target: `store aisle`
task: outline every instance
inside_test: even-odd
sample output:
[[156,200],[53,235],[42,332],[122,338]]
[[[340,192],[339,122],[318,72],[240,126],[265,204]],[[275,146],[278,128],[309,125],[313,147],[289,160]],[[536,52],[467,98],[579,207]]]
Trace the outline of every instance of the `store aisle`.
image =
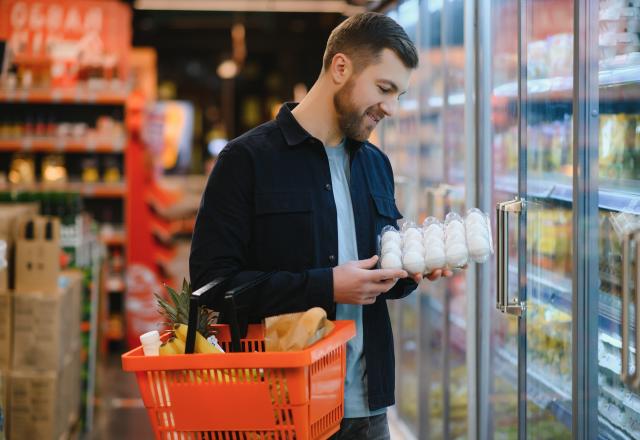
[[87,438],[91,440],[136,440],[153,439],[153,435],[146,412],[139,394],[134,374],[122,371],[120,357],[116,355],[112,355],[101,365],[98,377],[100,378],[99,391],[97,395],[102,396],[96,408],[94,427],[93,431]]

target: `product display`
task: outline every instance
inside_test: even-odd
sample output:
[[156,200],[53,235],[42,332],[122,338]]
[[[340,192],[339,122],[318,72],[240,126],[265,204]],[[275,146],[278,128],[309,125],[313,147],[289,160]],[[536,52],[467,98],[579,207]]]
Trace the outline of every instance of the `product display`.
[[389,225],[382,229],[379,241],[380,268],[393,269],[404,268],[409,274],[428,273],[436,269],[464,267],[470,259],[478,263],[485,263],[493,251],[493,243],[488,216],[476,208],[468,210],[465,219],[455,213],[450,213],[446,216],[444,224],[433,217],[426,218],[421,228],[416,227],[414,223],[406,223],[400,232]]

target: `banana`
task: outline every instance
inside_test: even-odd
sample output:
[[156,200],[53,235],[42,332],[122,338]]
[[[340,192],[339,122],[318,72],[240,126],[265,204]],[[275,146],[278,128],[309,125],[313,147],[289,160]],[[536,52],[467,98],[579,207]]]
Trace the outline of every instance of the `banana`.
[[172,338],[166,341],[167,342],[162,343],[159,349],[159,354],[162,355],[173,355],[178,354],[176,351],[175,347],[174,342],[177,338]]
[[[209,354],[216,353],[223,353],[211,344],[196,330],[195,353],[205,353]],[[184,324],[175,324],[174,327],[174,331],[176,335],[182,342],[186,343],[186,338],[187,334],[188,326]],[[181,352],[184,353],[184,350]]]

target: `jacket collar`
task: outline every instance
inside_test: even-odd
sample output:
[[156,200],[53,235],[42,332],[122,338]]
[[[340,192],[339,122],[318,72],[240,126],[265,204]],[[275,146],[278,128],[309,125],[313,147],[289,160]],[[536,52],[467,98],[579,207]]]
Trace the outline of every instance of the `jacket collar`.
[[[280,128],[286,141],[289,146],[303,146],[308,139],[316,139],[302,127],[295,118],[292,113],[292,111],[298,104],[290,101],[282,105],[276,117],[276,121]],[[349,151],[356,151],[366,143],[349,138],[347,138],[345,145]]]

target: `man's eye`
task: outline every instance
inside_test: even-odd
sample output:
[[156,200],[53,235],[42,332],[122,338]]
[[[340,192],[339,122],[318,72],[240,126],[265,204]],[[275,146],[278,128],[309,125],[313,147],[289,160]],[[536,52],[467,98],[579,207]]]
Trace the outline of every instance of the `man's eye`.
[[390,89],[382,87],[383,86],[378,86],[379,90],[383,93],[385,93],[385,94],[390,92]]

